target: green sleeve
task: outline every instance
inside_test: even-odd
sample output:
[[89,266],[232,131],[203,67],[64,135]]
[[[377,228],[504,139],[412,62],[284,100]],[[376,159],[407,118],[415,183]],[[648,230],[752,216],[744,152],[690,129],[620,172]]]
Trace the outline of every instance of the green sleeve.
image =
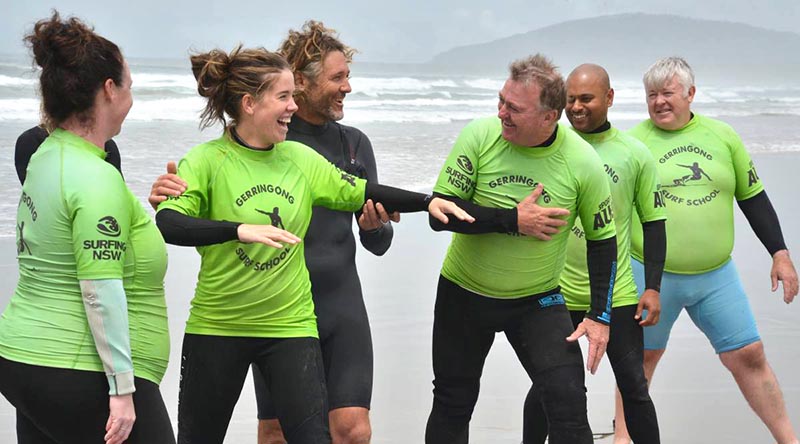
[[478,167],[478,157],[480,145],[480,132],[482,120],[476,120],[467,125],[460,133],[450,153],[443,166],[433,190],[433,192],[456,197],[470,201],[475,191]]
[[634,152],[640,166],[636,180],[634,192],[634,200],[636,211],[642,223],[666,219],[666,214],[665,201],[661,193],[661,188],[656,166],[655,160],[647,149],[642,144],[641,149],[635,149]]
[[344,211],[356,211],[365,203],[366,180],[357,177],[344,172],[311,148],[298,144],[292,160],[306,164],[298,165],[302,171],[305,171],[311,184],[310,191],[315,206],[322,206],[330,209]]
[[736,182],[735,197],[738,201],[749,199],[764,190],[763,185],[758,175],[754,164],[751,158],[739,136],[730,128],[728,136]]
[[[166,208],[174,210],[186,215],[201,218],[207,218],[209,213],[209,193],[211,177],[213,173],[210,166],[212,162],[206,157],[211,154],[207,146],[202,145],[192,149],[179,163],[177,175],[187,183],[187,190],[179,196],[170,196],[157,207],[159,211]],[[224,158],[218,158],[217,162],[223,162]]]
[[580,164],[576,176],[580,182],[577,208],[579,217],[582,221],[586,240],[604,240],[616,235],[614,222],[610,187],[601,162],[599,158],[592,150]]
[[109,395],[125,395],[135,392],[134,379],[134,373],[130,343],[127,302],[121,279],[106,279],[104,280],[81,280],[80,284],[84,307],[97,351],[103,365],[109,386]]
[[[132,214],[127,188],[116,170],[112,168],[105,168],[98,171],[94,181],[89,186],[87,181],[65,180],[64,191],[67,208],[70,212],[71,220],[73,251],[76,262],[78,279],[122,279],[126,249],[131,227]],[[81,184],[71,188],[70,183]]]

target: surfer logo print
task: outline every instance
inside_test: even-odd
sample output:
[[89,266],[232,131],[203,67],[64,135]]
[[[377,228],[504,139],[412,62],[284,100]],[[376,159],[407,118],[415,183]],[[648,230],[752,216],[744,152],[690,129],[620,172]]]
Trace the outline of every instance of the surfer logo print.
[[720,165],[719,158],[725,158],[712,147],[689,143],[669,148],[658,157],[661,185],[663,197],[668,203],[693,207],[698,207],[710,204],[721,195],[723,189],[733,192],[736,183],[729,177],[725,178],[724,165]]

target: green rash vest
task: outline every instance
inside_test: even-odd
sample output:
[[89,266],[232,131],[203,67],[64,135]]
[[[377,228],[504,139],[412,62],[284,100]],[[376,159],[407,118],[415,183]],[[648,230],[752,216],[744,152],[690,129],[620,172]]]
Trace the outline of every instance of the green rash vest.
[[[363,206],[366,182],[343,172],[310,148],[300,143],[288,141],[277,144],[270,150],[254,150],[236,144],[227,131],[221,138],[193,147],[180,162],[177,173],[189,184],[182,196],[168,199],[159,206],[159,211],[168,208],[189,216],[213,220],[225,220],[248,224],[273,225],[303,238],[309,226],[313,206],[323,206],[331,209],[352,212]],[[308,272],[306,268],[303,243],[293,245],[287,244],[278,249],[258,243],[246,244],[235,240],[197,248],[201,259],[201,267],[186,329],[187,333],[223,336],[284,338],[289,337],[318,337]]]
[[87,320],[79,280],[122,279],[127,300],[130,346],[135,375],[159,384],[166,369],[169,353],[168,325],[163,283],[167,264],[166,248],[160,232],[137,199],[131,194],[118,171],[104,160],[105,152],[81,137],[58,128],[45,140],[31,159],[17,214],[17,250],[20,276],[16,289],[0,320],[0,355],[10,360],[39,366],[105,372]]
[[[630,235],[632,214],[634,207],[642,223],[666,219],[666,214],[656,171],[655,162],[647,148],[639,141],[612,127],[606,131],[590,134],[575,132],[594,147],[604,164],[604,168],[611,190],[617,246],[617,269],[612,298],[612,308],[638,304],[638,292],[633,277],[630,261]],[[590,307],[590,285],[586,257],[587,252],[583,224],[578,219],[572,229],[567,246],[567,259],[560,283],[568,308],[573,311],[588,311]]]
[[537,203],[542,206],[569,209],[568,225],[547,241],[517,234],[492,233],[479,235],[454,233],[442,269],[442,275],[463,288],[488,297],[513,299],[549,291],[559,286],[559,278],[564,264],[568,237],[576,216],[594,222],[585,233],[589,240],[604,240],[614,236],[615,232],[609,187],[600,159],[591,146],[563,125],[558,125],[556,138],[550,147],[526,147],[513,144],[502,138],[500,120],[494,117],[475,120],[467,125],[459,136],[441,171],[434,191],[464,199],[485,207],[513,208],[533,191],[539,182],[544,185],[544,192]]
[[[668,215],[666,224],[667,248],[665,271],[680,274],[700,274],[719,268],[729,260],[734,240],[733,199],[747,200],[764,190],[752,161],[740,138],[730,126],[720,121],[695,114],[687,125],[675,131],[661,130],[648,119],[630,130],[629,134],[643,142],[649,148],[655,159]],[[632,255],[642,261],[643,242],[641,226],[634,221],[632,233]]]

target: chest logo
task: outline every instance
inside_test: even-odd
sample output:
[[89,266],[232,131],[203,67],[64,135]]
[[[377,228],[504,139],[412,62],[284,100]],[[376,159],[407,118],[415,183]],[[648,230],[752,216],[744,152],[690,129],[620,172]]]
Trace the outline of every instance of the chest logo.
[[271,225],[278,228],[285,229],[281,216],[279,214],[279,207],[274,207],[271,213],[263,210],[257,209],[254,210],[269,217]]
[[713,181],[700,166],[698,162],[695,162],[690,165],[680,164],[675,164],[678,166],[689,169],[690,174],[686,174],[678,178],[673,179],[673,185],[664,185],[667,187],[671,186],[674,187],[692,185],[692,182],[699,181],[705,177],[709,182],[713,182]]

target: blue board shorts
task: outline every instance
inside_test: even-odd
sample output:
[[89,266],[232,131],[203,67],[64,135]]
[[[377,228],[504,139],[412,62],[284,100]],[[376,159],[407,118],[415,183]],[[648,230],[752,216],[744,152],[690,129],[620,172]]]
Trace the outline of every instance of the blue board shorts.
[[[644,349],[649,350],[660,350],[666,348],[671,329],[684,307],[695,325],[706,335],[717,354],[739,349],[760,340],[754,317],[733,261],[729,260],[723,267],[701,274],[687,275],[664,272],[660,292],[661,311],[659,324],[644,328]],[[635,281],[639,289],[644,288],[644,267],[642,263],[632,258],[631,262]]]

